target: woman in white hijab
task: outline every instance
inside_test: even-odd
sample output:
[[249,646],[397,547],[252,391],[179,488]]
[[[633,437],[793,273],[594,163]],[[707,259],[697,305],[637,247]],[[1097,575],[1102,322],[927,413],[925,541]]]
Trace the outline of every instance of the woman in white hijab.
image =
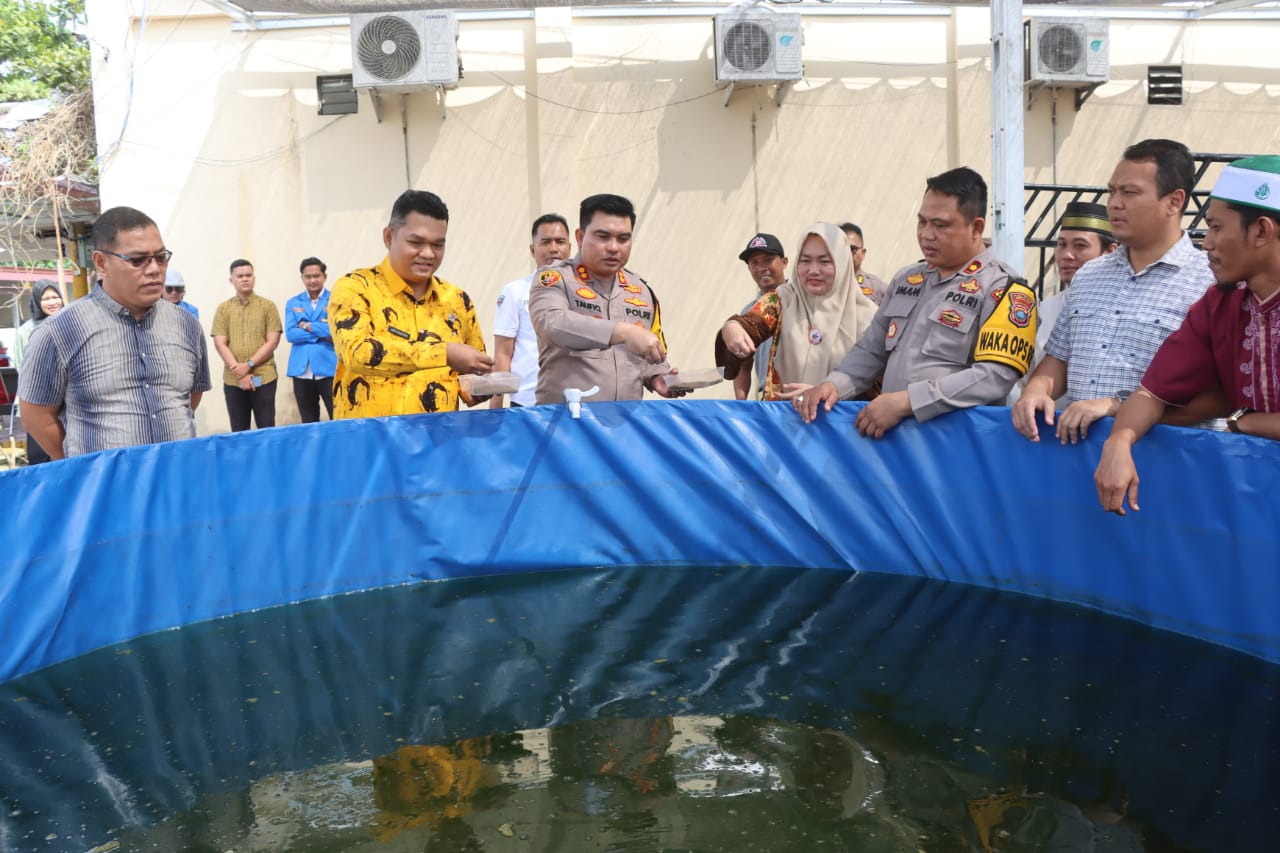
[[826,378],[869,325],[878,307],[857,287],[851,253],[844,233],[834,224],[819,222],[808,227],[801,236],[790,279],[772,292],[766,293],[744,314],[729,318],[716,338],[716,364],[723,367],[726,380],[736,376],[741,365],[750,363],[759,344],[772,339],[768,371],[763,395],[765,400],[788,400]]

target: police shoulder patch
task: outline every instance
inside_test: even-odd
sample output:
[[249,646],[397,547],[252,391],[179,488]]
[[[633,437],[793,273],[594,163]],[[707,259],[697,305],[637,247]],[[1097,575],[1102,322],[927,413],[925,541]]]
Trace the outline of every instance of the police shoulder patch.
[[1037,307],[1035,294],[1021,279],[1011,279],[1007,287],[1003,288],[1000,300],[990,316],[980,329],[974,355],[975,362],[997,362],[1013,367],[1020,375],[1025,374],[1034,357],[1037,326]]
[[563,281],[563,277],[558,271],[552,270],[548,270],[539,274],[538,278],[540,285],[548,287],[558,285]]

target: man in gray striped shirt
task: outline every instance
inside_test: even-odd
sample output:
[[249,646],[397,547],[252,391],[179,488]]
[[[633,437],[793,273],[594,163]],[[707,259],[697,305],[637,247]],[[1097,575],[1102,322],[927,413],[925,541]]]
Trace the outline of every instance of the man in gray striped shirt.
[[203,393],[211,388],[206,345],[199,323],[189,313],[161,298],[167,265],[172,253],[166,250],[155,222],[141,212],[125,206],[105,211],[94,225],[93,269],[102,282],[85,298],[75,301],[37,329],[29,343],[19,383],[22,421],[29,432],[54,460],[106,449],[195,437],[194,411]]

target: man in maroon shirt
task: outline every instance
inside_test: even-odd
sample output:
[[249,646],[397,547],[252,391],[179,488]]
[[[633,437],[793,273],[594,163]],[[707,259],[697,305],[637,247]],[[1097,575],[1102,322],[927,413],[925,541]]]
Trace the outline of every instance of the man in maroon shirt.
[[1280,440],[1280,156],[1258,156],[1236,161],[1225,169],[1215,185],[1205,219],[1208,230],[1203,245],[1218,284],[1190,308],[1182,326],[1165,341],[1150,364],[1139,387],[1120,408],[1094,477],[1102,508],[1124,516],[1126,502],[1137,511],[1138,479],[1131,448],[1161,417],[1168,406],[1204,408],[1210,418],[1231,412],[1226,425],[1232,431]]

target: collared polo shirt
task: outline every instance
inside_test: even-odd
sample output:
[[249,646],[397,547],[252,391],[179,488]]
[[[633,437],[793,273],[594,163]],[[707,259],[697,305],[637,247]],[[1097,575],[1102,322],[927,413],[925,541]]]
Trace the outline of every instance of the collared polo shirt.
[[1076,274],[1067,293],[1066,304],[1050,335],[1045,353],[1068,363],[1067,402],[1126,395],[1138,387],[1150,362],[1165,339],[1181,325],[1190,306],[1203,296],[1214,280],[1206,257],[1185,234],[1157,261],[1137,272],[1132,269],[1127,246],[1087,262]]
[[[238,363],[245,363],[262,346],[270,332],[284,332],[280,315],[275,303],[254,293],[244,303],[236,296],[220,304],[215,314],[211,336],[226,336],[228,347]],[[253,375],[261,378],[263,385],[275,381],[278,376],[273,355],[261,363],[254,366]],[[230,369],[224,366],[223,384],[237,387],[239,382]]]
[[35,405],[61,407],[66,434],[64,449],[68,457],[113,448],[190,438],[196,435],[190,395],[210,389],[207,345],[198,322],[189,313],[161,299],[138,320],[97,285],[86,298],[74,301],[38,327],[31,337],[19,383],[19,398]]

